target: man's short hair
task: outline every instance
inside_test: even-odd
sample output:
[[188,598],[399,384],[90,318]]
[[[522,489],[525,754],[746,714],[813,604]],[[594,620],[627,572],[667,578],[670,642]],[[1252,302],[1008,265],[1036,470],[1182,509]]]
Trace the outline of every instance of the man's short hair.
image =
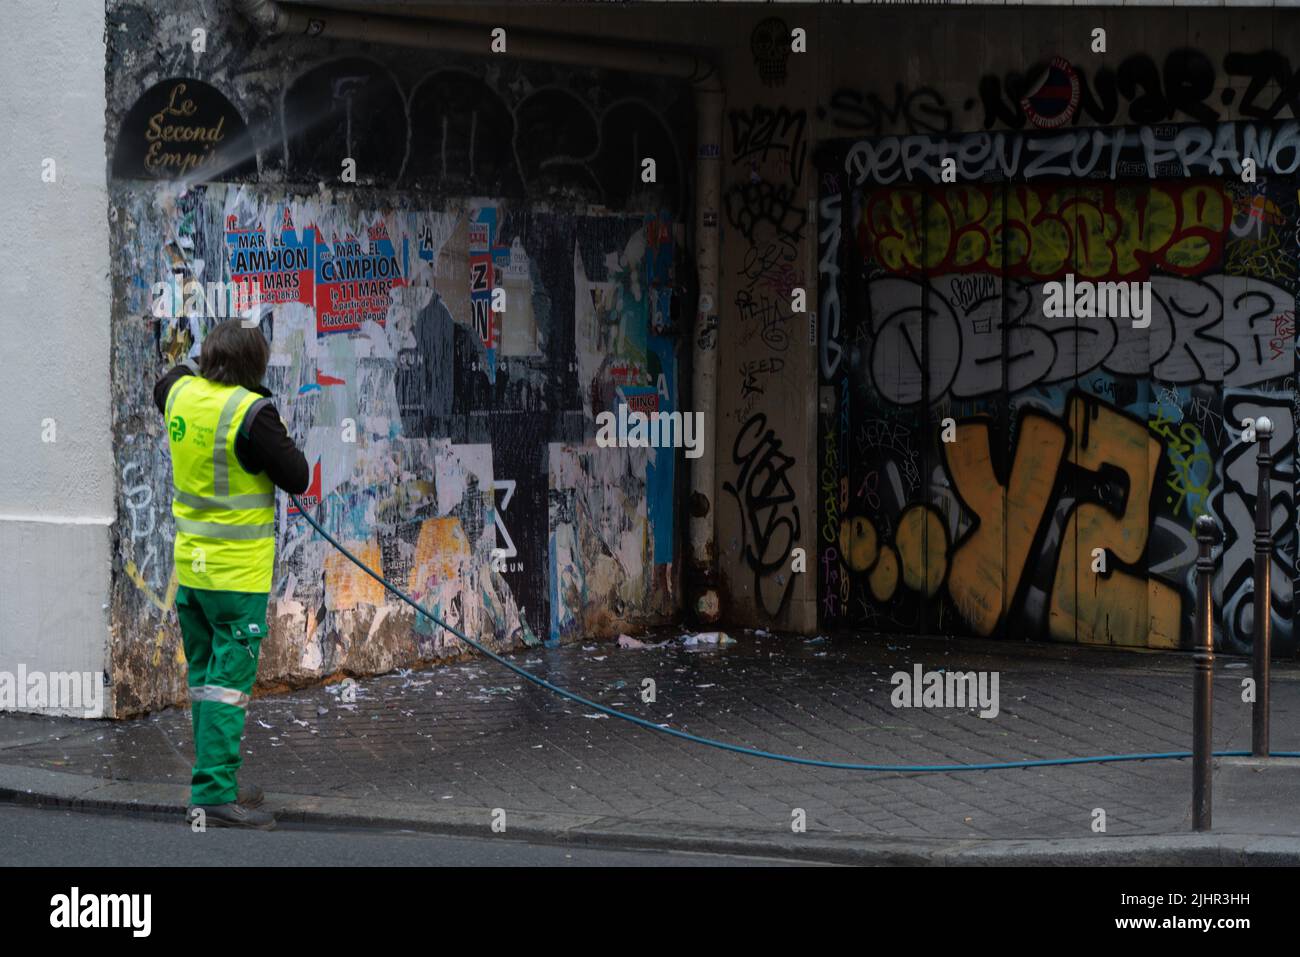
[[231,318],[216,325],[203,340],[199,360],[199,373],[208,380],[228,385],[237,385],[252,390],[260,385],[268,363],[270,351],[268,343],[258,327],[246,327],[241,319]]

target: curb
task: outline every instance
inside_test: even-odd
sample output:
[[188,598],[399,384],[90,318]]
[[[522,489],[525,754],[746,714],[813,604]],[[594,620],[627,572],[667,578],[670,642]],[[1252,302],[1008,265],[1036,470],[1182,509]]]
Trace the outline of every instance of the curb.
[[[610,816],[507,811],[508,840],[551,844],[723,854],[815,863],[880,866],[1300,866],[1300,838],[1242,834],[1164,834],[1061,839],[878,839],[855,834],[812,832],[798,835],[754,829],[681,825],[668,832],[659,822],[645,824]],[[0,802],[171,821],[181,825],[187,803],[186,786],[121,781],[16,765],[0,765]],[[267,801],[277,807],[278,822],[311,827],[401,830],[480,838],[490,834],[491,808],[469,808],[268,792]]]

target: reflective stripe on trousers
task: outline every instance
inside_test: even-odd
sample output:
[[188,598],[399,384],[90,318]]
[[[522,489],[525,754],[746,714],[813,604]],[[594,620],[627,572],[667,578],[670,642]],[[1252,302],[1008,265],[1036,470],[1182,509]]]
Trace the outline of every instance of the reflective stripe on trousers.
[[245,710],[250,702],[250,696],[237,690],[214,685],[204,685],[202,686],[190,686],[189,691],[192,702],[216,702],[234,706]]

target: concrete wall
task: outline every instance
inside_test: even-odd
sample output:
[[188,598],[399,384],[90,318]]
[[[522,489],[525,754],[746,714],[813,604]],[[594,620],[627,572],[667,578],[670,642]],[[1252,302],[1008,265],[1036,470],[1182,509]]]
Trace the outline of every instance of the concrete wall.
[[[594,413],[651,382],[615,382],[672,351],[678,383],[665,394],[689,410],[690,352],[715,349],[719,360],[715,515],[724,622],[808,631],[832,626],[1107,641],[1186,641],[1190,522],[1203,510],[1240,525],[1250,506],[1247,459],[1230,417],[1267,407],[1290,424],[1278,462],[1276,606],[1288,617],[1294,571],[1293,365],[1296,211],[1289,157],[1265,155],[1258,185],[1204,165],[1183,176],[1174,126],[1195,125],[1244,149],[1242,121],[1274,135],[1298,108],[1292,57],[1299,20],[1290,10],[931,8],[718,4],[523,6],[396,7],[392,12],[657,45],[690,44],[716,61],[726,89],[720,206],[721,294],[696,323],[691,279],[694,143],[689,87],[663,80],[306,39],[263,41],[221,1],[109,3],[109,155],[130,109],[154,84],[183,77],[210,82],[252,132],[254,167],[185,193],[128,175],[113,181],[112,296],[115,485],[111,638],[122,713],[179,699],[182,681],[169,561],[168,477],[160,422],[146,395],[151,378],[202,336],[204,323],[150,324],[145,279],[229,272],[232,243],[252,229],[279,236],[286,210],[300,241],[307,226],[376,231],[407,254],[403,283],[387,290],[382,335],[322,334],[312,326],[315,299],[280,304],[271,333],[278,356],[268,382],[320,470],[326,519],[350,542],[427,598],[504,645],[637,628],[679,615],[682,534],[680,486],[689,463],[677,458],[669,489],[646,461],[591,454]],[[307,682],[340,671],[366,672],[452,653],[284,515],[265,682]],[[1099,224],[1101,248],[1141,218],[1127,264],[1095,274],[1152,281],[1166,314],[1194,292],[1220,311],[1180,365],[1156,339],[1088,351],[1099,333],[1074,324],[1043,331],[1012,320],[1068,267],[1091,270],[1078,230],[1028,229],[1043,256],[1026,269],[972,248],[1025,220],[1068,215]],[[998,173],[982,168],[983,134],[1003,134],[1000,149],[1038,150],[1045,131],[1109,130],[1145,126],[1168,150],[1150,170],[1131,146],[1113,175],[1099,164]],[[489,355],[469,275],[487,260],[528,283],[529,317],[508,339],[533,355]],[[1249,541],[1234,537],[1219,589],[1228,642],[1240,648],[1249,629]],[[1043,444],[1061,443],[1063,465],[1036,473],[1036,519],[1005,491],[1033,416]],[[1114,529],[1116,572],[1101,584],[1080,572],[1084,525]],[[651,193],[622,177],[646,144],[671,160]],[[1087,415],[1134,454],[1084,462]],[[958,183],[916,188],[945,148],[962,161]],[[956,463],[934,431],[951,417],[970,447],[988,452]],[[481,571],[507,534],[523,556],[496,576]],[[1034,346],[1052,371],[1022,382],[1020,348]],[[1238,288],[1270,297],[1264,318],[1224,297]],[[357,153],[359,185],[337,184],[340,155]],[[356,446],[338,445],[344,418],[360,425]],[[787,52],[793,28],[806,30],[808,53]],[[1031,89],[1056,56],[1065,61],[1042,91]],[[208,52],[189,49],[193,28],[208,30]],[[985,316],[969,312],[961,289],[978,292]],[[966,347],[979,319],[987,354]],[[1107,52],[1092,51],[1093,29],[1106,29]],[[361,103],[348,144],[346,103]],[[1165,318],[1171,344],[1187,329]],[[653,310],[634,291],[657,289]],[[960,220],[964,245],[947,247]]]
[[[717,328],[696,328],[719,352],[718,483],[714,498],[726,622],[806,630],[827,626],[1168,646],[1186,645],[1191,621],[1191,525],[1199,513],[1215,514],[1230,532],[1217,590],[1225,646],[1249,646],[1252,447],[1240,440],[1240,418],[1266,411],[1276,420],[1274,622],[1280,649],[1289,649],[1296,540],[1293,467],[1295,227],[1293,120],[1300,106],[1291,55],[1300,19],[1292,10],[1065,8],[946,9],[725,5],[676,7],[674,20],[720,63],[728,96],[723,141],[722,266]],[[1151,280],[1156,300],[1153,333],[1141,336],[1066,324],[1045,332],[1025,327],[1024,308],[1040,309],[1044,284],[1068,272],[1096,279]],[[1111,159],[1025,163],[1010,176],[983,167],[980,133],[1002,131],[1006,148],[1043,139],[1043,131],[1146,127],[1153,141],[1150,169],[1140,144]],[[1023,516],[1009,491],[1021,419],[1033,410],[1052,423],[1065,463],[1042,469],[1041,514]],[[957,185],[924,197],[907,188],[927,171],[897,157],[926,143],[961,159]],[[627,36],[634,12],[584,9],[572,12],[565,28]],[[935,429],[951,417],[972,456],[963,489]],[[1030,231],[1039,256],[1024,270],[1004,260],[999,230]],[[1244,185],[1229,160],[1249,139],[1262,154],[1259,183]],[[1177,151],[1206,137],[1224,161],[1184,170]],[[987,255],[975,257],[976,230],[957,231],[982,205]],[[978,317],[948,303],[955,289],[976,290]],[[634,27],[647,40],[665,35],[653,11]],[[1091,573],[1092,548],[1105,548],[1110,570]],[[807,54],[788,51],[794,29],[806,30]],[[793,310],[796,289],[808,290],[811,316]],[[1012,202],[1012,186],[1036,179],[1039,189]],[[794,548],[806,549],[808,573],[795,573]],[[1132,446],[1131,461],[1094,441]],[[1184,311],[1209,323],[1193,335]],[[1034,88],[1057,56],[1062,59],[1042,89]]]
[[7,413],[0,420],[0,550],[0,672],[105,672],[107,664],[107,605],[114,480],[110,442],[107,202],[104,163],[104,13],[95,4],[27,5],[5,10],[6,25],[0,36],[0,85],[6,99],[0,161],[8,176],[0,197],[0,215],[9,226],[0,242],[0,332],[5,371],[0,387]]

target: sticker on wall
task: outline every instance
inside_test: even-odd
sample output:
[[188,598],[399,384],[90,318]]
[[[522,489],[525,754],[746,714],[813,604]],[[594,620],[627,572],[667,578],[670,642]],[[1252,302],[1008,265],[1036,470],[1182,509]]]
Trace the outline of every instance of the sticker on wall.
[[751,50],[759,77],[765,86],[784,86],[787,78],[787,61],[791,54],[791,32],[784,20],[776,17],[770,17],[760,21],[751,33]]
[[1080,103],[1080,81],[1077,73],[1067,60],[1059,56],[1053,58],[1041,80],[1021,101],[1021,106],[1026,116],[1034,126],[1041,128],[1056,128],[1064,125],[1072,119]]
[[116,178],[203,182],[241,178],[257,174],[256,154],[243,119],[227,98],[216,88],[200,80],[182,77],[160,81],[140,96],[127,113],[119,129],[113,156],[112,174]]

